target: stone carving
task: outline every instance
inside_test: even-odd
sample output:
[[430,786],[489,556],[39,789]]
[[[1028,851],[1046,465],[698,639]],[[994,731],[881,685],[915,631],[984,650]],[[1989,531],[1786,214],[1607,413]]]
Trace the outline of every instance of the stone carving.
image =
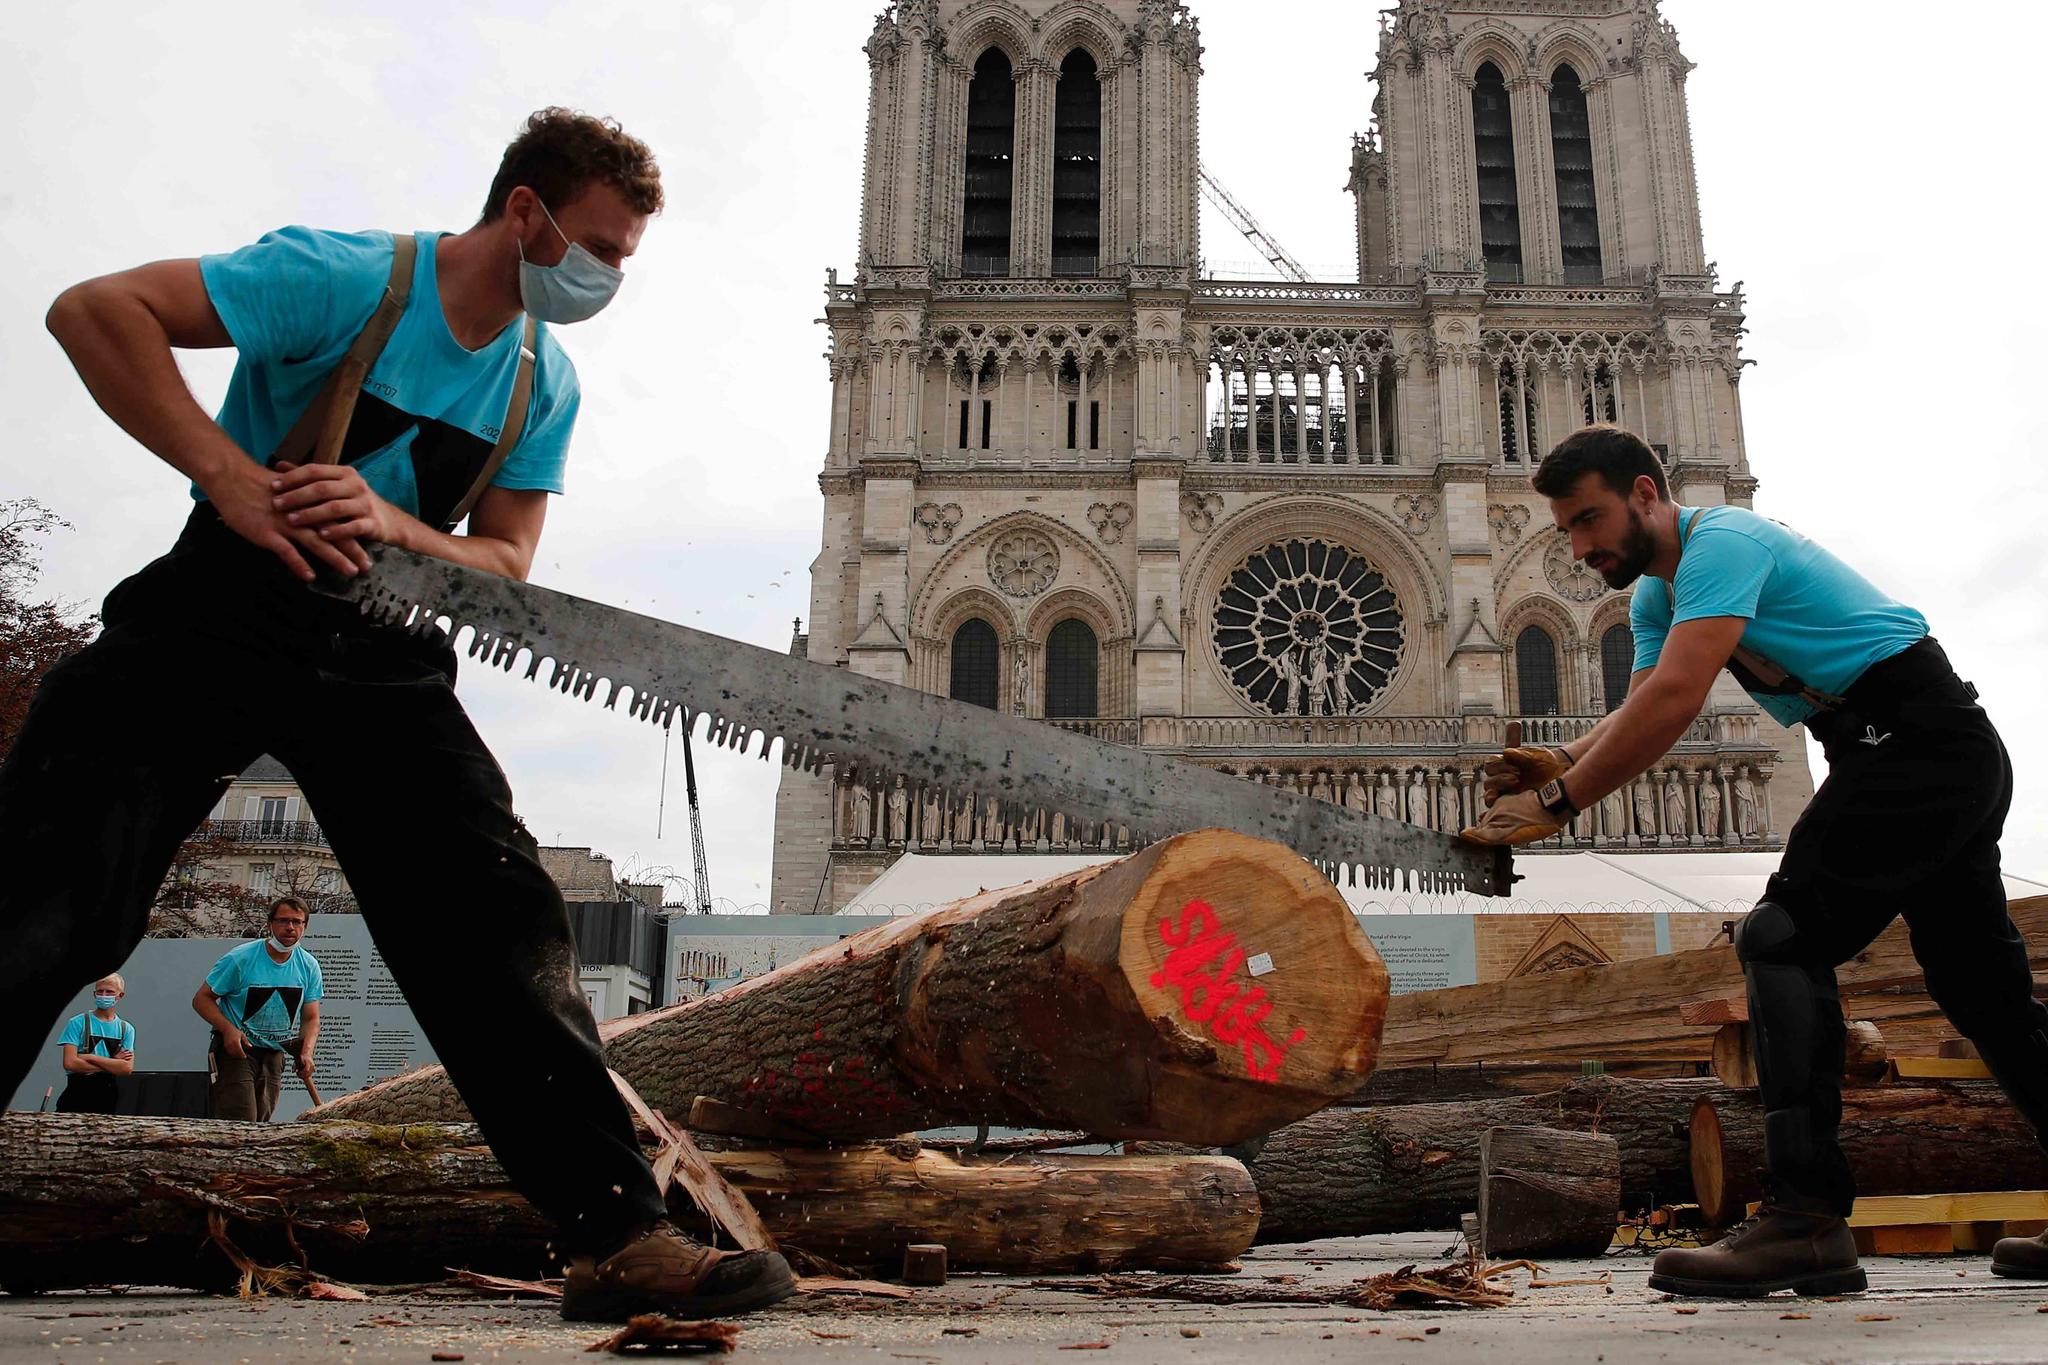
[[1013,694],[1012,705],[1013,713],[1020,716],[1028,714],[1028,701],[1030,694],[1031,664],[1028,652],[1019,646],[1014,652],[1013,669]]
[[923,530],[929,544],[942,544],[948,542],[961,521],[963,513],[959,503],[948,503],[926,502],[915,508],[914,519]]
[[851,787],[851,824],[850,835],[853,842],[866,843],[872,830],[873,808],[872,792],[865,781],[856,779]]
[[975,798],[971,792],[962,792],[956,799],[952,813],[952,842],[956,848],[971,845],[974,835]]
[[1408,820],[1412,823],[1426,826],[1430,825],[1430,812],[1428,796],[1423,771],[1419,768],[1412,771],[1412,777],[1408,793]]
[[1591,601],[1610,590],[1600,576],[1572,555],[1568,542],[1559,535],[1544,553],[1544,572],[1552,588],[1568,600],[1579,602]]
[[1639,778],[1631,787],[1635,820],[1639,835],[1646,842],[1654,840],[1657,834],[1656,821],[1656,801],[1647,778]]
[[1386,773],[1382,772],[1376,777],[1375,810],[1379,816],[1389,819],[1400,819],[1400,795],[1398,789]]
[[1371,795],[1367,786],[1370,777],[1364,773],[1353,773],[1346,778],[1342,804],[1352,810],[1362,813],[1371,813]]
[[930,847],[942,841],[945,835],[946,802],[939,788],[928,786],[922,789],[920,841],[923,846]]
[[1707,773],[1699,788],[1700,832],[1706,839],[1717,840],[1721,837],[1721,809],[1722,799],[1718,782],[1713,773]]
[[988,572],[991,581],[1006,594],[1020,598],[1035,596],[1050,587],[1057,574],[1060,562],[1058,549],[1048,537],[1034,530],[1019,530],[1003,535],[991,546],[988,557]]
[[1436,513],[1437,505],[1435,497],[1429,494],[1400,494],[1393,499],[1392,506],[1394,514],[1401,519],[1404,529],[1412,536],[1420,536],[1426,532]]
[[909,812],[909,796],[904,777],[899,775],[887,796],[887,842],[892,847],[902,847],[906,841]]
[[1090,506],[1087,514],[1099,537],[1106,544],[1121,543],[1126,529],[1134,519],[1134,508],[1129,502],[1119,501],[1114,503],[1095,503]]
[[1252,553],[1231,575],[1218,598],[1211,637],[1216,661],[1242,700],[1254,709],[1278,715],[1355,715],[1367,710],[1395,672],[1405,641],[1405,625],[1396,599],[1381,573],[1357,552],[1323,539],[1293,538]]
[[1732,785],[1735,813],[1735,829],[1741,838],[1752,839],[1760,837],[1756,791],[1750,776],[1751,769],[1744,767],[1737,769]]
[[1685,839],[1691,833],[1686,788],[1683,774],[1673,770],[1667,774],[1665,794],[1665,820],[1666,832],[1675,840]]
[[1491,504],[1488,510],[1489,524],[1492,528],[1497,544],[1503,548],[1509,548],[1518,543],[1530,520],[1529,508],[1518,504]]
[[1627,802],[1623,789],[1618,788],[1603,799],[1600,804],[1602,832],[1609,841],[1624,841],[1631,832],[1629,828]]
[[1222,510],[1223,500],[1218,494],[1183,491],[1180,496],[1180,509],[1190,528],[1198,533],[1206,533],[1214,527],[1216,515]]
[[1455,832],[1462,828],[1459,793],[1452,778],[1448,774],[1440,780],[1438,791],[1438,829],[1448,832]]

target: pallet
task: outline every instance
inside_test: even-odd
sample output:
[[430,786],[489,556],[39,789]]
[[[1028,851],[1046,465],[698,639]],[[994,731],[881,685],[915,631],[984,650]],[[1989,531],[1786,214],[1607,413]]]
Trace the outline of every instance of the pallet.
[[1860,1256],[1940,1255],[1962,1253],[1988,1253],[2001,1237],[2035,1235],[2048,1229],[2048,1189],[1858,1198],[1848,1219]]

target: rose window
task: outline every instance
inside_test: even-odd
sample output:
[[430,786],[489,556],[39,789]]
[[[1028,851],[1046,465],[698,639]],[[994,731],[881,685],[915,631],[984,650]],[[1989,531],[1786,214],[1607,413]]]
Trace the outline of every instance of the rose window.
[[1273,544],[1252,554],[1230,576],[1216,607],[1213,641],[1218,662],[1240,696],[1255,708],[1280,715],[1349,715],[1364,712],[1382,692],[1398,664],[1406,632],[1397,601],[1381,573],[1359,553],[1323,539],[1295,538]]
[[1027,530],[1007,534],[996,541],[989,551],[987,568],[990,578],[1001,590],[1012,596],[1027,597],[1042,592],[1052,584],[1059,568],[1059,551],[1047,537],[1037,532]]

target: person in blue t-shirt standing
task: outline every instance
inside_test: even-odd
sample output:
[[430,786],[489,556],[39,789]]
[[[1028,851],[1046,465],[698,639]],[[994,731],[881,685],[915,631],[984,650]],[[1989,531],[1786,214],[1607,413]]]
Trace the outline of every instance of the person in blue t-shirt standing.
[[[49,1022],[80,985],[122,962],[145,931],[149,906],[177,849],[248,762],[268,751],[292,772],[321,821],[393,976],[514,1185],[562,1228],[555,1245],[568,1255],[564,1316],[614,1318],[653,1311],[694,1318],[758,1308],[795,1292],[786,1262],[772,1252],[713,1252],[676,1229],[608,1071],[592,1014],[577,987],[568,916],[496,762],[456,700],[451,642],[367,623],[354,605],[308,592],[316,567],[348,577],[372,567],[365,546],[376,541],[522,580],[531,568],[551,495],[559,494],[580,388],[552,327],[589,318],[611,301],[663,193],[652,153],[612,121],[549,108],[533,115],[504,153],[475,223],[461,232],[340,232],[289,226],[228,254],[157,262],[72,286],[53,303],[47,323],[95,400],[122,429],[190,481],[197,502],[175,546],[108,594],[100,637],[46,674],[0,776],[0,1090],[18,1087]],[[173,349],[232,347],[239,353],[222,409],[210,418],[182,383]]]
[[[1660,1252],[1649,1284],[1670,1293],[1751,1297],[1786,1288],[1813,1295],[1865,1289],[1847,1216],[1856,1186],[1838,1138],[1845,1029],[1834,970],[1903,914],[1931,996],[1979,1052],[2012,1101],[2041,1134],[2048,1134],[2048,1009],[2035,1000],[2026,947],[2008,914],[1998,846],[2014,787],[2009,758],[1972,685],[1960,680],[1921,617],[1814,542],[1743,507],[1677,507],[1653,451],[1631,432],[1600,425],[1570,435],[1548,455],[1531,479],[1578,558],[1616,589],[1633,585],[1634,671],[1626,703],[1564,748],[1514,747],[1485,767],[1486,813],[1464,837],[1498,845],[1540,840],[1656,763],[1691,725],[1723,667],[1780,722],[1805,725],[1824,747],[1829,774],[1789,834],[1779,868],[1734,936],[1745,976],[1765,1120],[1766,1197],[1757,1217],[1711,1247]],[[2048,1240],[2009,1237],[1994,1248],[1995,1273],[2048,1278]]]
[[285,1058],[290,1057],[301,1075],[311,1077],[319,1022],[319,1002],[324,996],[322,971],[314,954],[300,946],[310,913],[303,899],[283,895],[270,904],[264,940],[248,942],[228,951],[215,963],[192,1000],[193,1008],[214,1029],[209,1049],[210,1118],[269,1122],[279,1097]]
[[115,1113],[118,1101],[117,1076],[133,1073],[136,1033],[133,1024],[117,1015],[117,1006],[125,994],[125,982],[119,973],[111,973],[94,983],[91,1009],[68,1020],[58,1040],[68,1084],[58,1098],[57,1112]]

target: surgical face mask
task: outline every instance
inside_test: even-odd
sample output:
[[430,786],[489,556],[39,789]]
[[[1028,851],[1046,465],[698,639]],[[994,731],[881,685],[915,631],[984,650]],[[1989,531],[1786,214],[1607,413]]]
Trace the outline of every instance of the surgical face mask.
[[623,272],[600,261],[585,248],[565,237],[544,204],[540,205],[550,224],[568,245],[562,261],[553,266],[541,266],[525,259],[520,245],[520,289],[524,310],[541,321],[564,324],[585,320],[603,309],[613,299],[623,280]]
[[112,1009],[116,1006],[118,998],[115,994],[95,994],[93,998],[94,1008],[102,1010]]
[[288,953],[292,951],[293,946],[282,941],[273,933],[268,939],[269,947],[279,953]]

